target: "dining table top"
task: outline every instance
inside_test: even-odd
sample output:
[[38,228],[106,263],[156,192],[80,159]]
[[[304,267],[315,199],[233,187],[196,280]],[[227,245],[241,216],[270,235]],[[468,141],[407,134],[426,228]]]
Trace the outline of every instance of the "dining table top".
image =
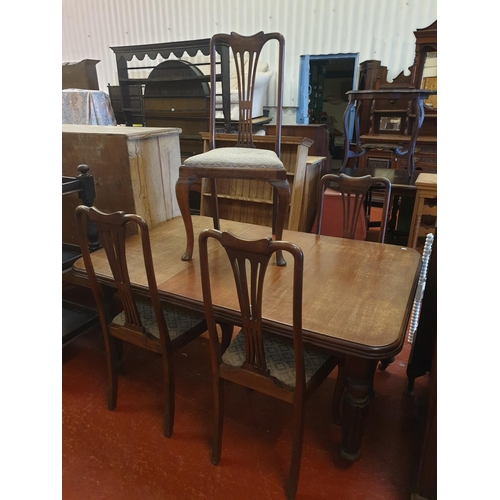
[[[282,239],[295,243],[302,249],[304,257],[303,318],[303,341],[337,352],[370,359],[382,359],[398,354],[403,344],[420,272],[421,256],[416,250],[400,246],[339,238],[285,230]],[[192,261],[180,260],[185,248],[186,236],[182,217],[177,217],[161,223],[150,229],[150,238],[156,279],[161,299],[199,312],[204,312],[197,235],[205,228],[213,227],[212,218],[194,215],[195,246]],[[272,259],[266,274],[266,286],[263,302],[263,324],[266,329],[279,335],[292,336],[292,304],[293,258],[285,252],[286,266],[280,267]],[[217,319],[238,324],[239,308],[233,275],[225,253],[217,241],[209,239],[209,257],[214,307]],[[131,282],[136,292],[146,295],[148,290],[139,234],[127,238],[127,257]],[[250,240],[269,237],[272,233],[269,227],[221,219],[221,229]],[[104,285],[112,285],[112,277],[104,250],[100,249],[91,254],[97,278]],[[74,262],[73,271],[77,276],[86,277],[83,259]]]

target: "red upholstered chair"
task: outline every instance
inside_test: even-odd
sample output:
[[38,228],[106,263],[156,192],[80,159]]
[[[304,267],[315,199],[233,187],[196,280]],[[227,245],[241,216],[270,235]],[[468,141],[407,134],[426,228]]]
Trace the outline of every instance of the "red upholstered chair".
[[[250,36],[243,36],[236,33],[213,35],[210,45],[210,138],[208,151],[188,158],[179,168],[179,176],[176,186],[176,194],[186,230],[187,243],[186,250],[182,257],[183,260],[191,260],[194,246],[194,236],[189,203],[189,187],[199,178],[209,178],[211,189],[211,206],[214,228],[220,229],[216,184],[217,179],[256,179],[267,180],[273,187],[273,214],[272,233],[275,239],[281,239],[290,199],[290,191],[285,168],[280,159],[284,52],[284,38],[280,33],[260,33]],[[277,84],[275,151],[255,148],[253,141],[252,120],[253,99],[258,60],[263,46],[271,40],[277,40],[279,49],[279,62]],[[217,63],[216,48],[220,46],[228,46],[231,50],[237,72],[239,103],[238,139],[235,147],[225,147],[217,148],[215,133],[216,103],[216,67]],[[278,265],[286,265],[280,250],[276,255]]]
[[[199,246],[203,296],[210,341],[214,396],[214,434],[212,448],[212,464],[217,465],[220,459],[222,440],[224,384],[228,381],[247,387],[289,403],[293,405],[293,434],[292,457],[286,495],[289,500],[295,498],[298,482],[303,440],[305,403],[308,398],[328,376],[337,364],[337,359],[328,352],[302,344],[302,326],[303,254],[301,249],[292,243],[280,241],[273,241],[269,238],[251,241],[241,239],[227,232],[222,232],[212,229],[206,229],[199,234]],[[262,305],[265,292],[269,290],[263,283],[270,259],[276,251],[286,251],[293,256],[293,286],[289,293],[293,295],[293,342],[271,334],[263,329]],[[221,345],[215,324],[212,290],[228,286],[226,282],[218,283],[216,278],[221,272],[220,259],[213,266],[213,277],[210,276],[210,259],[215,252],[208,253],[208,238],[219,240],[228,257],[227,268],[232,268],[241,314],[242,329],[233,339],[225,351]]]

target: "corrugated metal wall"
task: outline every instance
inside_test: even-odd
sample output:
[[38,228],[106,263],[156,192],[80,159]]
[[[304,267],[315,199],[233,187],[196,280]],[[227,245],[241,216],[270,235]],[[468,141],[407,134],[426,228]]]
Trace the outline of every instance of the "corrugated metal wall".
[[[108,47],[126,45],[167,42],[210,37],[215,33],[233,31],[246,35],[261,31],[279,31],[286,39],[285,82],[284,106],[297,107],[300,55],[311,54],[359,53],[359,62],[378,58],[389,70],[389,80],[408,69],[414,58],[414,29],[426,27],[437,19],[437,0],[196,0],[62,0],[62,62],[72,62],[87,58],[100,60],[97,69],[100,90],[107,90],[107,84],[118,84],[114,54]],[[273,66],[274,58],[263,53],[261,57]]]

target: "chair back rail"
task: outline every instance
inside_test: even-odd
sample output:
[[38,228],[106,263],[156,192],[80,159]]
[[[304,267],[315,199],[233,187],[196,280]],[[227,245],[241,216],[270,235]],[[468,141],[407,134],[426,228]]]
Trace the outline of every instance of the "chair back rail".
[[228,46],[232,53],[237,76],[239,104],[238,137],[236,146],[254,148],[252,121],[252,108],[257,68],[261,51],[264,45],[271,40],[277,40],[279,45],[279,59],[278,68],[276,122],[275,151],[280,158],[281,140],[282,106],[284,62],[284,37],[279,33],[266,33],[260,32],[250,36],[245,36],[232,32],[228,34],[216,34],[212,37],[210,45],[211,63],[211,86],[210,90],[211,106],[210,133],[210,149],[215,149],[216,80],[217,46]]
[[322,221],[323,217],[324,195],[325,188],[333,182],[337,185],[334,189],[339,191],[342,199],[342,215],[343,238],[354,239],[359,219],[360,212],[365,209],[365,203],[370,190],[382,187],[384,191],[380,231],[378,241],[382,244],[385,239],[391,190],[391,184],[388,179],[381,177],[373,177],[369,175],[360,177],[351,177],[344,174],[326,174],[321,179],[319,188],[318,205],[318,218],[316,230],[316,234],[321,234]]

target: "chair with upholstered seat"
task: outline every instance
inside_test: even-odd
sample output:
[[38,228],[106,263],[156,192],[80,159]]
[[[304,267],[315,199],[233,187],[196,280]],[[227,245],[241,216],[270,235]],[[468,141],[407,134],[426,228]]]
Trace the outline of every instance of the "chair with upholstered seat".
[[[300,248],[291,242],[273,241],[269,238],[251,241],[241,239],[227,232],[222,232],[212,229],[205,229],[199,235],[199,246],[203,296],[209,334],[213,379],[214,401],[214,432],[211,455],[212,463],[217,465],[220,461],[222,440],[224,384],[226,380],[260,392],[292,404],[294,409],[293,439],[291,465],[286,492],[289,499],[294,498],[297,490],[303,438],[305,401],[328,376],[337,364],[337,359],[321,349],[303,345],[302,325],[303,254]],[[290,289],[293,299],[288,303],[293,321],[293,339],[283,339],[265,331],[263,327],[262,307],[264,292],[271,292],[264,285],[266,271],[272,255],[278,251],[286,251],[293,256],[293,285]],[[213,278],[221,274],[221,261],[217,260],[216,269],[211,277],[208,250],[208,238],[219,240],[228,258],[227,267],[232,266],[241,315],[242,330],[235,336],[227,349],[222,348],[216,331],[212,294],[217,288],[231,286],[225,280],[219,282]]]
[[[78,235],[89,283],[97,304],[106,353],[108,378],[107,403],[110,410],[115,409],[117,402],[118,372],[123,362],[123,353],[122,340],[160,354],[162,358],[164,385],[164,436],[170,437],[173,430],[175,389],[174,385],[173,352],[206,331],[206,322],[203,316],[160,302],[155,276],[147,223],[138,215],[121,212],[106,214],[94,208],[81,205],[76,210]],[[97,231],[100,245],[105,249],[107,258],[114,280],[110,284],[111,290],[117,290],[123,311],[111,319],[108,306],[109,288],[102,287],[97,281],[92,262],[95,254],[91,255],[86,244],[86,228],[88,221],[92,221]],[[141,297],[133,293],[129,277],[126,249],[126,235],[129,223],[140,230],[145,270],[148,281],[148,288]]]
[[[189,191],[192,184],[199,178],[206,178],[210,179],[211,201],[211,211],[215,230],[220,228],[216,184],[218,179],[234,179],[267,180],[273,187],[273,206],[272,233],[275,239],[281,239],[290,199],[290,190],[285,168],[280,159],[284,57],[284,38],[280,33],[260,33],[250,36],[243,36],[236,33],[226,34],[217,34],[212,37],[210,45],[210,136],[207,151],[189,158],[179,167],[179,176],[176,186],[176,194],[186,230],[187,244],[182,260],[191,260],[194,246],[194,236],[189,203]],[[279,49],[279,60],[277,82],[276,119],[276,130],[274,151],[256,148],[253,141],[252,118],[253,98],[258,61],[263,45],[272,40],[277,40]],[[239,104],[238,139],[234,147],[217,147],[215,131],[216,127],[216,67],[217,63],[216,48],[222,45],[230,47],[234,62],[234,67],[237,73]],[[276,254],[278,265],[286,265],[280,251]]]
[[[316,234],[322,234],[323,219],[325,218],[324,208],[325,200],[325,190],[333,181],[337,187],[332,188],[334,193],[340,200],[338,213],[329,214],[327,215],[333,219],[341,220],[343,238],[358,239],[358,235],[364,231],[359,231],[359,224],[365,222],[365,201],[371,190],[376,188],[378,193],[383,187],[383,196],[380,229],[378,237],[378,242],[383,243],[385,239],[391,192],[391,184],[388,179],[381,177],[373,177],[369,175],[360,177],[352,177],[341,173],[340,175],[330,174],[326,174],[321,178],[319,188],[317,222],[315,229]],[[364,233],[366,238],[366,229]]]

